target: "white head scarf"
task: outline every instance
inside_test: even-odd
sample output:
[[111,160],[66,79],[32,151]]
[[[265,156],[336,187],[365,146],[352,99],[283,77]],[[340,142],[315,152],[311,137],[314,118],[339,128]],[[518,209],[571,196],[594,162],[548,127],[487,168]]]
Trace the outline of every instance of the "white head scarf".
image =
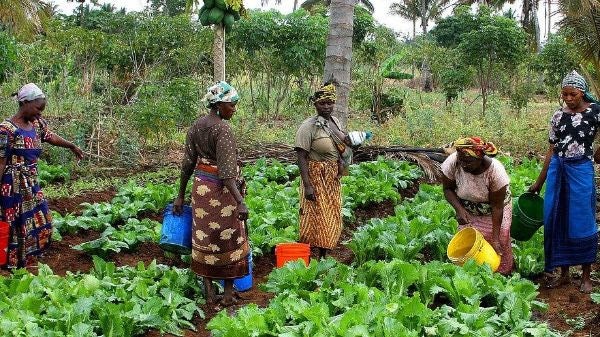
[[41,98],[46,98],[45,94],[43,92],[36,84],[32,83],[28,83],[22,87],[21,88],[18,92],[15,99],[19,102],[26,102],[35,100]]

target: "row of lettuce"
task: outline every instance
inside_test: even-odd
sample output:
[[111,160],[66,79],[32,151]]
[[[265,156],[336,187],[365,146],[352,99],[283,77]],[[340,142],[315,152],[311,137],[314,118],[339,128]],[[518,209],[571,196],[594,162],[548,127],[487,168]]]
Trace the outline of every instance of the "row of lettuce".
[[[332,259],[311,262],[307,269],[301,262],[294,262],[272,272],[263,288],[277,295],[265,309],[249,304],[231,315],[223,311],[206,325],[214,337],[253,336],[486,336],[560,336],[544,323],[533,321],[534,310],[544,310],[546,305],[537,301],[537,285],[520,276],[536,274],[542,271],[543,245],[538,245],[541,234],[530,242],[515,244],[519,272],[508,278],[492,272],[488,266],[478,266],[470,261],[462,268],[446,262],[446,248],[457,226],[453,210],[444,199],[440,186],[421,184],[415,197],[398,203],[392,216],[382,219],[372,219],[357,229],[347,244],[356,257],[351,265],[344,265]],[[538,163],[526,161],[516,168],[505,158],[505,164],[515,178],[511,187],[516,195],[522,193],[539,171]],[[387,175],[385,167],[379,166],[374,169],[383,181]],[[365,172],[360,164],[353,169]],[[401,187],[392,183],[393,188]]]
[[[422,336],[498,336],[502,335],[553,336],[545,325],[531,322],[531,312],[544,306],[534,301],[537,293],[532,283],[517,276],[507,279],[475,265],[460,268],[444,262],[446,246],[457,225],[452,210],[444,200],[440,187],[423,184],[414,199],[401,200],[397,190],[408,186],[422,174],[417,167],[408,163],[381,159],[377,161],[353,166],[349,176],[343,178],[344,219],[351,222],[356,208],[387,200],[397,203],[394,216],[383,219],[372,219],[356,230],[348,245],[357,257],[352,266],[346,266],[331,260],[315,262],[308,268],[293,263],[272,273],[265,288],[277,295],[267,308],[245,307],[232,317],[223,312],[208,324],[214,336],[385,336],[389,335]],[[60,336],[133,336],[150,329],[181,335],[181,328],[193,328],[190,322],[194,315],[204,316],[199,307],[203,302],[195,276],[184,270],[162,266],[118,267],[95,256],[91,273],[58,277],[42,264],[37,277],[22,271],[1,279],[0,285],[6,288],[0,301],[0,331],[3,335]],[[106,258],[122,250],[134,250],[141,241],[158,241],[161,224],[143,217],[160,212],[174,198],[176,185],[156,184],[139,185],[132,182],[120,188],[112,202],[85,204],[82,216],[55,214],[56,239],[83,229],[101,232],[100,238],[80,245],[75,248]],[[296,166],[270,161],[260,161],[243,169],[248,185],[247,203],[250,209],[249,230],[255,256],[269,253],[278,242],[296,241],[298,226],[298,170]],[[514,245],[520,275],[540,273],[543,264],[543,247],[539,232],[531,241]],[[533,161],[515,167],[505,159],[505,164],[511,173],[513,193],[517,196],[532,182],[540,167]]]

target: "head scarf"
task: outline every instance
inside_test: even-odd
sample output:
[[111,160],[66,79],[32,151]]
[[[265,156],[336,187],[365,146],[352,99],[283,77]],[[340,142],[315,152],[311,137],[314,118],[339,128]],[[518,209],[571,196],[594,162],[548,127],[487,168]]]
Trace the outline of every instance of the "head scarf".
[[35,83],[29,83],[23,86],[22,86],[20,90],[16,93],[15,97],[16,101],[21,102],[27,102],[35,100],[41,98],[47,98],[43,92]]
[[562,84],[562,88],[567,87],[572,87],[579,90],[584,93],[584,100],[588,102],[598,103],[598,102],[589,90],[588,84],[587,83],[583,76],[580,75],[577,71],[573,70],[563,78]]
[[334,84],[332,83],[326,83],[318,89],[311,97],[310,99],[312,103],[316,103],[325,100],[330,100],[334,102],[336,101],[336,89]]
[[482,158],[486,155],[491,156],[495,156],[498,152],[496,148],[493,143],[489,142],[484,142],[481,138],[477,137],[467,137],[465,138],[459,138],[453,142],[453,146],[456,150],[472,157]]
[[236,103],[240,98],[236,89],[225,81],[221,81],[208,88],[203,100],[207,108],[214,104],[220,102],[227,102]]

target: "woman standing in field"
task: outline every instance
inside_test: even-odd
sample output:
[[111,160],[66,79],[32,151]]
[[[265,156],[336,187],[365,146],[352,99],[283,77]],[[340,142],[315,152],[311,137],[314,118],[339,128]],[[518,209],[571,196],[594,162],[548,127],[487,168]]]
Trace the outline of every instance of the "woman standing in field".
[[311,100],[318,114],[303,121],[296,133],[295,148],[302,181],[300,197],[300,241],[319,248],[319,256],[324,257],[327,251],[336,247],[342,230],[341,203],[341,187],[340,180],[343,168],[340,154],[344,151],[345,144],[343,142],[346,138],[339,121],[331,115],[336,99],[335,86],[331,84],[326,84],[313,94]]
[[206,297],[209,302],[216,302],[215,291],[212,282],[216,279],[225,279],[225,290],[221,305],[227,306],[237,302],[233,296],[233,280],[248,274],[248,262],[249,246],[245,221],[248,216],[248,210],[243,198],[243,184],[238,163],[236,142],[230,126],[226,121],[230,120],[236,111],[236,104],[239,99],[237,92],[231,85],[222,81],[208,88],[204,100],[210,112],[206,115],[197,119],[187,132],[178,198],[174,200],[173,214],[181,214],[187,183],[193,173],[194,177],[191,200],[193,212],[192,247],[192,271],[203,277],[206,293]]
[[508,274],[513,270],[513,256],[510,235],[512,212],[511,194],[509,187],[510,179],[501,162],[491,157],[497,155],[497,150],[493,143],[485,142],[478,137],[469,137],[456,140],[453,144],[456,151],[447,158],[442,165],[444,196],[455,210],[460,229],[470,226],[475,228],[482,233],[486,241],[490,242],[496,252],[501,255],[501,262],[497,272]]
[[588,293],[592,291],[591,272],[591,265],[596,259],[598,240],[598,230],[595,219],[595,194],[593,161],[600,164],[600,150],[593,151],[593,141],[600,126],[600,108],[589,92],[585,79],[574,70],[562,80],[561,96],[566,106],[556,110],[551,118],[549,132],[549,146],[543,167],[536,181],[530,188],[531,192],[539,193],[544,183],[547,183],[544,201],[544,233],[545,271],[551,274],[556,267],[562,268],[560,277],[547,285],[553,287],[570,283],[569,267],[573,265],[582,265],[582,280],[580,288],[582,292]]
[[46,97],[42,90],[32,82],[23,86],[17,93],[13,94],[19,106],[17,113],[0,124],[0,171],[2,175],[0,205],[1,214],[0,219],[10,224],[10,230],[7,254],[8,258],[7,264],[9,268],[29,266],[36,263],[36,258],[49,246],[52,230],[52,221],[47,202],[40,188],[37,173],[37,162],[42,150],[42,141],[53,145],[70,149],[80,161],[83,157],[83,153],[76,145],[67,141],[49,130],[46,122],[41,115],[46,106]]

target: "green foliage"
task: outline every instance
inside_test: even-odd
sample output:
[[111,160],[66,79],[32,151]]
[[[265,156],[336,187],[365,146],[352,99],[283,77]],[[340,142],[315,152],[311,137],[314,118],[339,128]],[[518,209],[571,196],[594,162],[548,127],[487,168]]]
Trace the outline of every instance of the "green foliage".
[[[243,173],[247,180],[247,193],[245,201],[249,209],[248,225],[254,256],[259,256],[271,251],[278,243],[298,241],[299,184],[298,169],[296,165],[284,165],[275,161],[258,160],[255,164],[244,166]],[[421,176],[421,171],[415,165],[403,162],[380,159],[375,162],[367,162],[351,166],[350,175],[343,178],[342,185],[344,199],[342,213],[345,219],[351,219],[353,210],[360,207],[387,200],[398,201],[399,197],[398,190],[406,187],[414,180]],[[365,185],[373,188],[364,189]]]
[[549,38],[538,55],[537,60],[537,69],[541,71],[544,75],[544,83],[548,86],[555,89],[560,87],[563,77],[571,71],[575,69],[579,69],[582,60],[577,50],[572,44],[568,43],[565,37],[561,34],[552,34]]
[[347,246],[354,252],[356,264],[361,264],[370,260],[388,260],[396,258],[408,261],[415,259],[422,258],[422,251],[427,247],[431,255],[438,259],[445,259],[446,248],[451,238],[451,233],[455,232],[458,225],[454,217],[454,211],[444,198],[439,187],[428,186],[423,184],[417,194],[413,199],[405,201],[396,207],[394,215],[385,219],[373,219],[355,231],[352,239]]
[[484,10],[480,10],[476,18],[478,25],[476,29],[465,33],[462,38],[459,47],[463,53],[463,59],[466,64],[474,66],[478,72],[482,72],[485,67],[504,66],[515,66],[522,60],[525,54],[525,34],[515,21],[501,16],[493,16]]
[[160,223],[152,220],[146,219],[140,221],[134,218],[129,218],[125,224],[117,229],[113,227],[107,227],[101,235],[100,238],[74,246],[73,249],[84,251],[91,255],[96,255],[106,257],[112,253],[118,253],[123,250],[128,251],[135,250],[140,243],[145,242],[157,242],[160,237]]
[[[390,200],[396,202],[400,200],[398,190],[406,188],[415,180],[422,176],[421,170],[416,166],[407,162],[394,161],[383,158],[379,158],[375,162],[364,162],[350,167],[350,175],[346,176],[342,178],[342,193],[344,197],[344,203],[343,207],[347,210],[346,216],[350,211],[359,207],[379,203],[386,200]],[[370,186],[366,190],[364,186]]]
[[375,25],[372,13],[365,8],[361,6],[356,6],[354,10],[353,31],[353,43],[358,46],[369,34],[373,32]]
[[70,178],[70,173],[68,168],[62,165],[51,165],[42,160],[38,161],[38,179],[41,187],[45,187],[49,184],[56,182],[67,182]]
[[0,30],[0,83],[4,82],[7,77],[9,72],[13,70],[16,65],[17,59],[17,46],[14,38],[4,31]]
[[[396,260],[385,262],[370,261],[358,267],[349,267],[330,259],[312,262],[307,268],[298,262],[291,262],[270,274],[265,288],[277,294],[265,309],[253,305],[242,307],[234,316],[221,312],[206,325],[214,337],[228,336],[269,335],[296,336],[308,335],[321,336],[434,336],[498,336],[505,335],[528,336],[558,336],[544,324],[531,321],[533,311],[543,309],[544,305],[534,299],[537,295],[536,286],[529,281],[517,277],[504,278],[472,263],[467,263],[464,268],[438,262],[422,265]],[[439,304],[447,298],[448,304]]]
[[172,268],[152,262],[147,266],[140,262],[136,267],[116,267],[114,263],[108,263],[94,256],[94,269],[88,274],[68,274],[64,277],[55,276],[47,265],[40,264],[36,276],[22,269],[6,277],[0,277],[0,333],[4,336],[103,336],[122,337],[140,335],[151,330],[183,336],[183,329],[196,330],[191,321],[195,314],[205,317],[199,306],[203,301],[196,277],[189,269]]

